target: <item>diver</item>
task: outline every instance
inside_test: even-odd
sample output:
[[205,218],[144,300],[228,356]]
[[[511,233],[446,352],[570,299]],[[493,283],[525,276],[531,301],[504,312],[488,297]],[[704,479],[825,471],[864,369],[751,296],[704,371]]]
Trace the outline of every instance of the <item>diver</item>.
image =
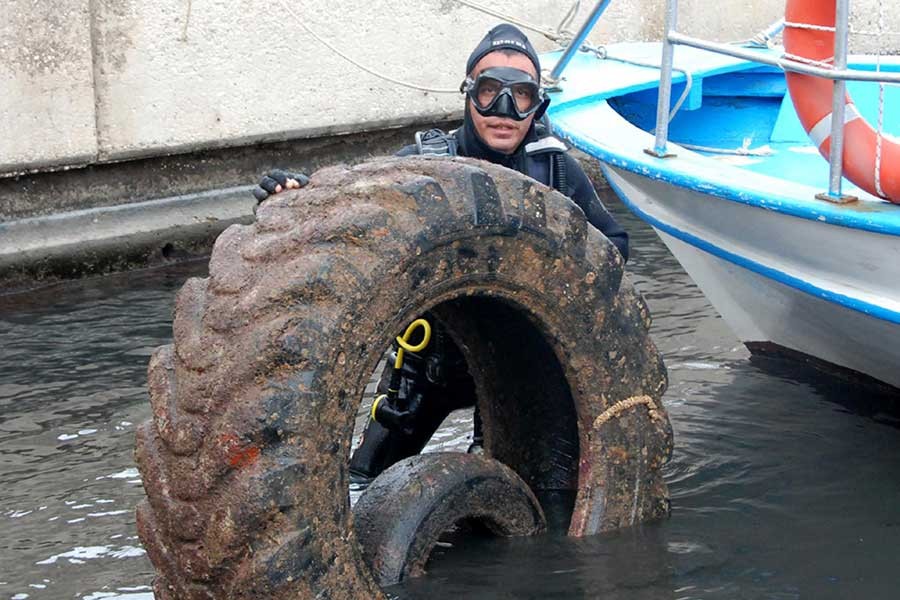
[[[465,97],[464,121],[461,127],[449,134],[437,129],[416,133],[415,143],[400,149],[396,156],[424,155],[461,156],[486,160],[518,171],[569,196],[583,211],[588,221],[612,242],[627,262],[628,256],[628,235],[604,207],[586,174],[561,141],[551,135],[544,116],[550,101],[541,85],[539,56],[523,32],[510,24],[501,24],[491,29],[471,53],[466,64],[466,76],[460,88]],[[475,387],[461,352],[439,323],[435,323],[431,342],[422,353],[407,352],[396,374],[390,359],[379,381],[377,395],[387,395],[392,377],[397,385],[391,392],[406,408],[403,422],[382,423],[370,418],[359,446],[352,456],[350,466],[351,482],[364,485],[397,461],[420,452],[443,421],[453,410],[476,406]],[[305,175],[274,171],[262,178],[253,195],[261,202],[271,194],[301,187],[309,181]],[[482,441],[481,421],[476,407],[471,452],[479,452]]]

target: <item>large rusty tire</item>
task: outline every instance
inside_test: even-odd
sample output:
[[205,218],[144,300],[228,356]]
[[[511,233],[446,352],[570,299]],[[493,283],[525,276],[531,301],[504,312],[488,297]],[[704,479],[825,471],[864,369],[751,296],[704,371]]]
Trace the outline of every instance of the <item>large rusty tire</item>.
[[[344,599],[382,597],[362,559],[352,528],[347,488],[349,451],[357,408],[368,379],[392,337],[426,309],[440,321],[464,354],[474,380],[485,431],[485,451],[510,467],[534,490],[577,489],[569,534],[585,535],[666,515],[668,494],[659,470],[671,452],[671,429],[660,399],[666,386],[665,368],[647,333],[650,320],[646,305],[624,276],[621,256],[569,199],[519,174],[495,165],[462,159],[381,159],[352,168],[339,167],[318,171],[307,188],[281,193],[260,206],[255,225],[229,227],[215,243],[208,279],[189,279],[176,298],[173,345],[160,347],[150,360],[148,383],[153,415],[137,432],[136,456],[148,498],[137,510],[138,531],[158,574],[154,587],[157,599]],[[620,404],[640,395],[656,406]]]
[[493,534],[506,537],[533,535],[546,529],[546,521],[540,504],[526,484],[509,468],[498,461],[481,455],[457,453],[431,453],[410,457],[395,464],[378,476],[360,497],[353,509],[355,530],[363,551],[363,557],[376,580],[382,586],[393,585],[404,579],[422,574],[426,563],[441,534],[461,521],[480,525]]

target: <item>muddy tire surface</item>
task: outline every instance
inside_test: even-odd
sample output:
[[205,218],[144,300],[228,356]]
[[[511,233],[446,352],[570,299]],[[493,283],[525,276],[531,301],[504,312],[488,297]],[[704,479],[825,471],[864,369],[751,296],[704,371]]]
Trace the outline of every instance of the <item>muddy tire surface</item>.
[[363,557],[380,586],[393,585],[404,579],[421,575],[432,551],[441,534],[461,521],[479,525],[494,535],[508,537],[533,535],[546,529],[546,521],[540,504],[526,484],[509,468],[498,461],[484,456],[458,453],[430,453],[407,458],[393,465],[377,477],[354,505],[354,528],[362,547]]
[[[419,158],[379,159],[352,168],[338,167],[318,171],[305,189],[281,193],[260,206],[254,225],[229,227],[215,242],[208,278],[188,279],[175,300],[174,344],[158,348],[150,360],[148,381],[153,417],[138,429],[135,454],[148,498],[136,510],[139,535],[157,572],[154,588],[157,599],[350,599],[383,597],[364,562],[354,533],[347,491],[349,452],[355,418],[366,383],[392,338],[427,309],[440,321],[463,353],[474,381],[485,432],[485,452],[513,469],[532,490],[576,490],[570,535],[591,534],[667,515],[667,492],[660,470],[671,454],[672,432],[660,400],[666,386],[666,370],[647,332],[651,320],[645,304],[624,275],[621,256],[568,198],[522,175],[481,161]],[[650,402],[620,410],[634,396]]]

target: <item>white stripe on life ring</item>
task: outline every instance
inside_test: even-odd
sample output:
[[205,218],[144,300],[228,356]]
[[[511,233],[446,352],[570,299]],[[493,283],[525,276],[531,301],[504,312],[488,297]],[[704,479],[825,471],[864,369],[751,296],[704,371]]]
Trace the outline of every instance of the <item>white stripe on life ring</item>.
[[[832,117],[833,113],[829,113],[818,122],[809,132],[809,136],[818,149],[825,142],[830,138],[832,131]],[[852,102],[845,105],[845,112],[844,125],[862,117]]]

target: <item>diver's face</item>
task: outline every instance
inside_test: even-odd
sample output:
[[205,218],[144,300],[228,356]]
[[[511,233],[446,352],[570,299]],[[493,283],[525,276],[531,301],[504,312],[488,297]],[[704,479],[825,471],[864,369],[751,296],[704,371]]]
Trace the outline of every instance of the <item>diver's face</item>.
[[[493,116],[487,117],[480,115],[473,105],[469,107],[469,113],[476,131],[483,141],[492,149],[503,154],[512,154],[522,142],[528,132],[534,118],[533,113],[520,122],[510,118]],[[476,64],[469,76],[474,80],[484,70],[494,67],[510,67],[529,73],[536,81],[538,76],[532,63],[528,57],[520,52],[504,53],[500,51],[495,51],[487,54]],[[466,100],[471,103],[471,99]]]

